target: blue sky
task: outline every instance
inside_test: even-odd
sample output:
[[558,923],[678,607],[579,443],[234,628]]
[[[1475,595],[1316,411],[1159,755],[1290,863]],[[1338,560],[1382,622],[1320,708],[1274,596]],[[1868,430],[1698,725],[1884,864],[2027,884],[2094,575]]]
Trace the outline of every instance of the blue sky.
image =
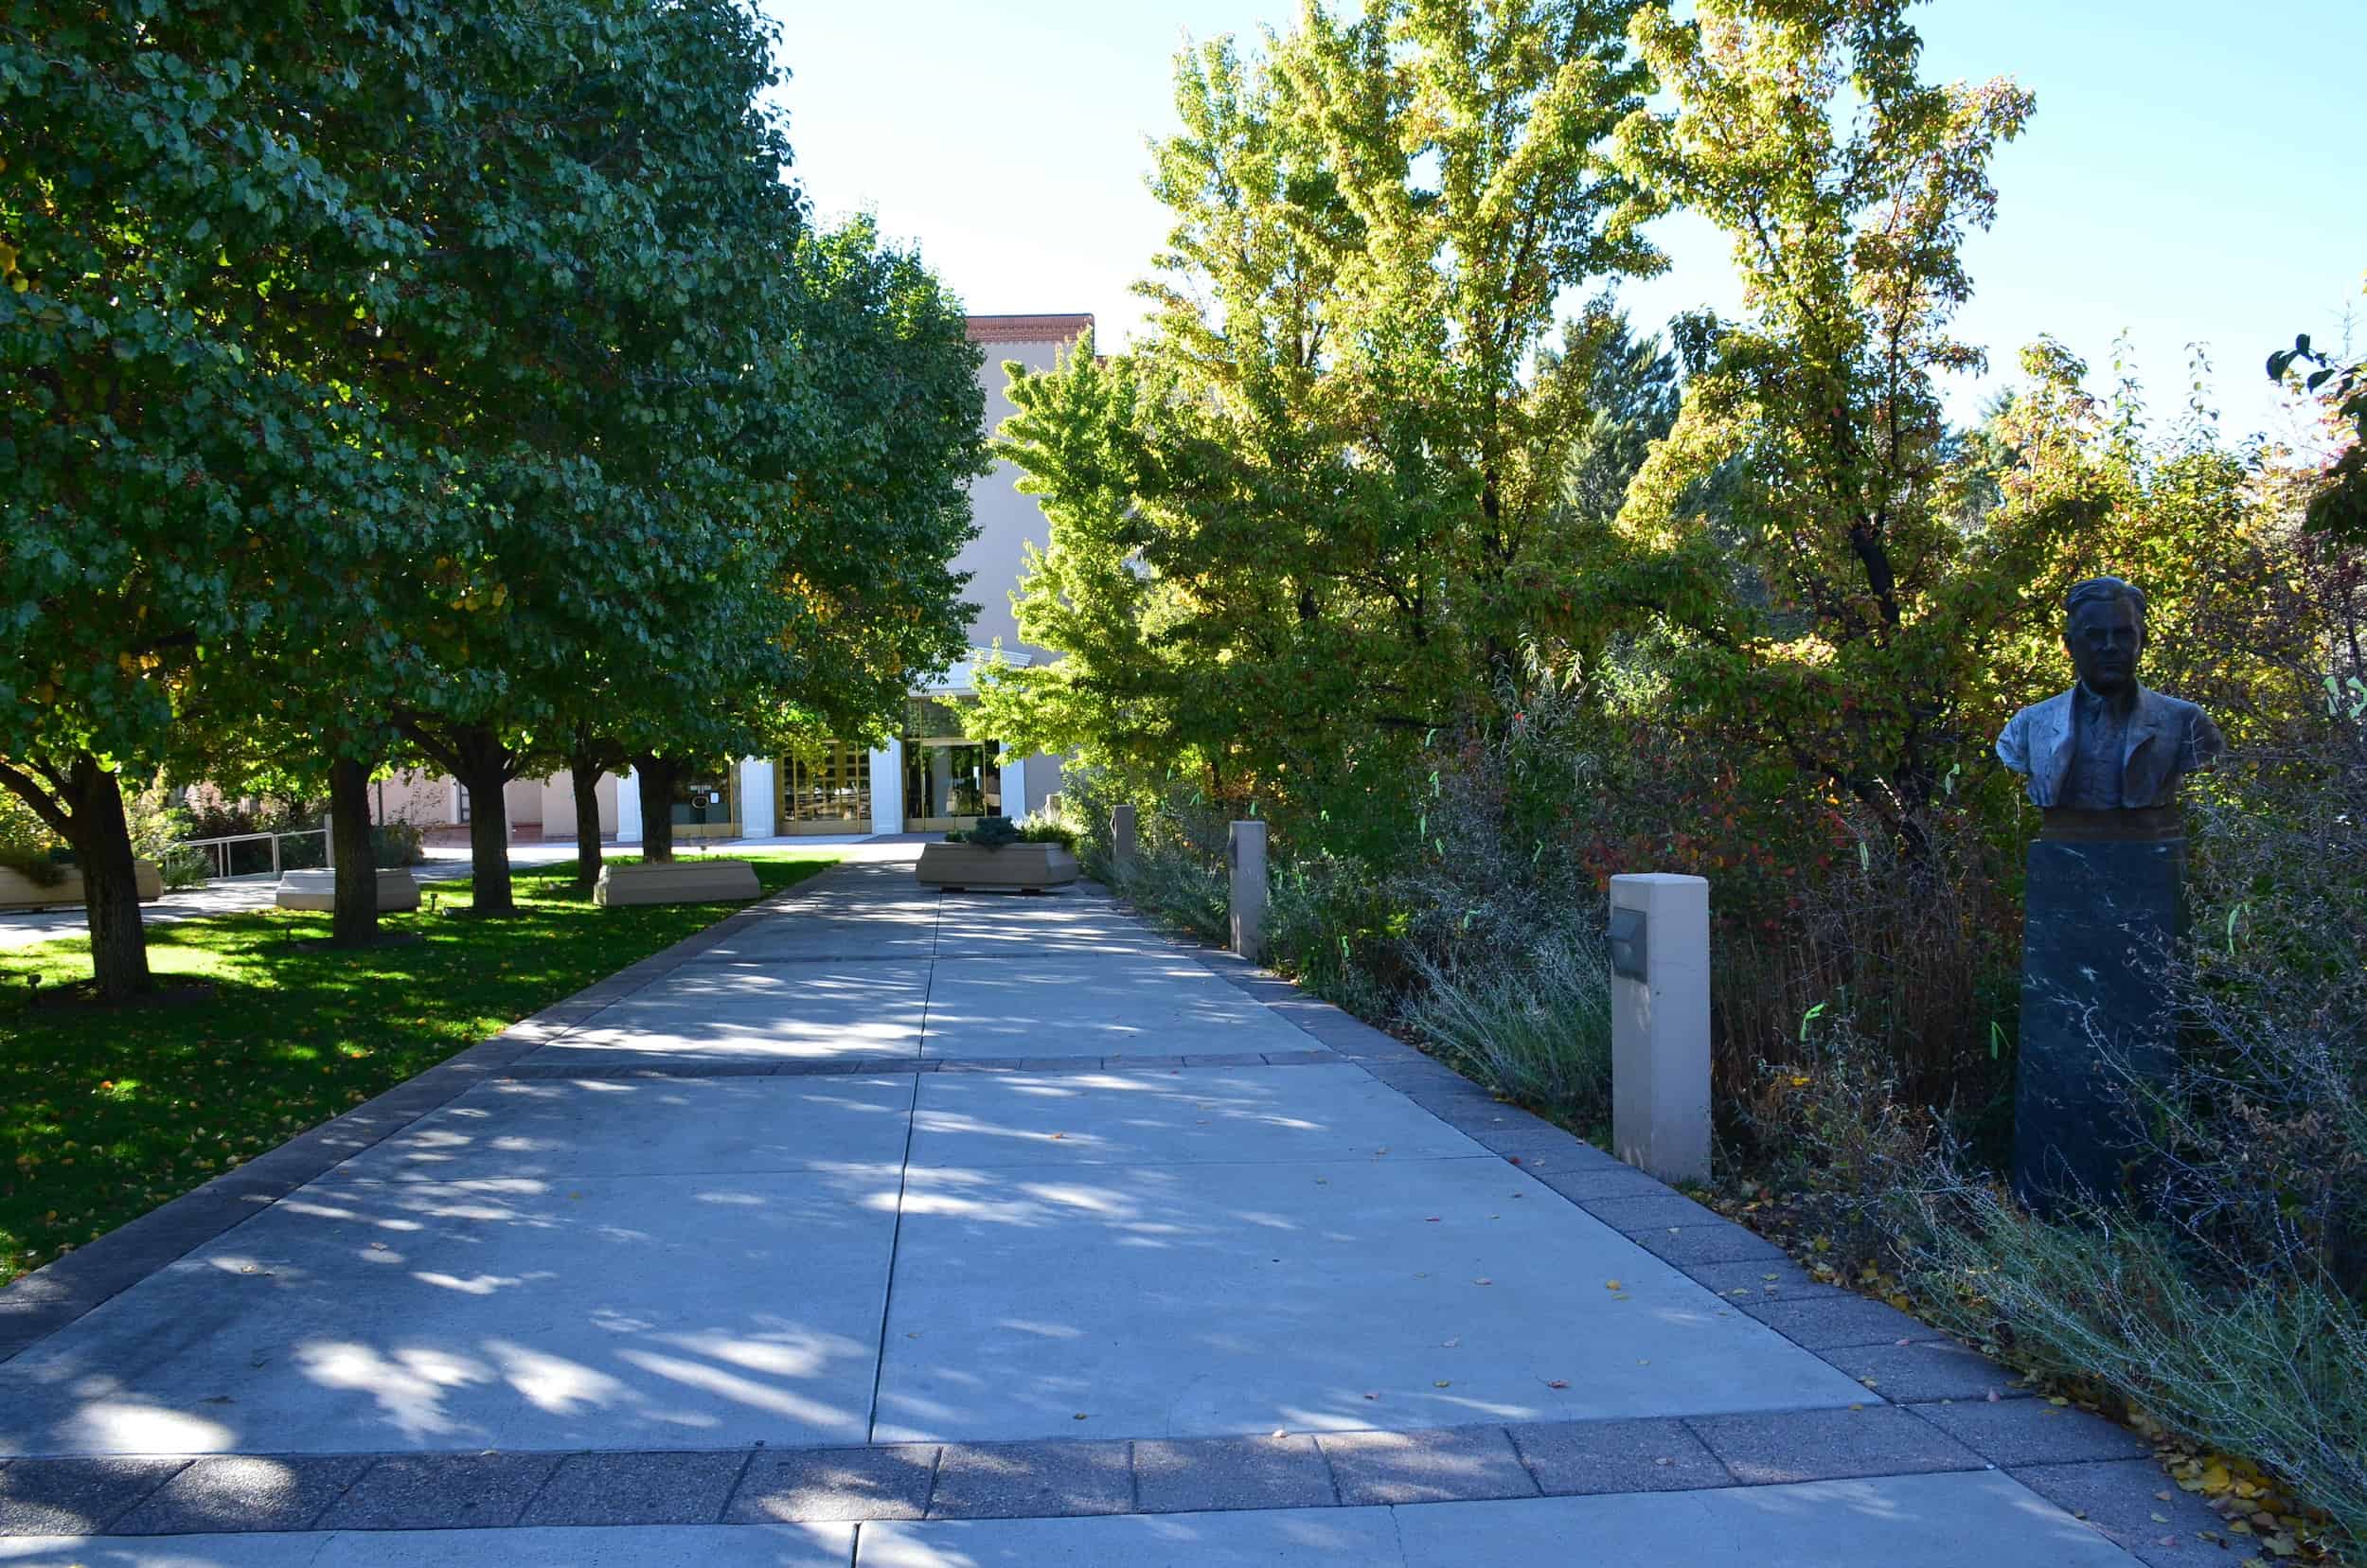
[[[2278,424],[2260,361],[2299,330],[2332,339],[2352,309],[2366,350],[2367,96],[2356,92],[2357,62],[2367,49],[2367,0],[2263,0],[2245,8],[2186,0],[1932,0],[1913,11],[1932,79],[2016,78],[2038,96],[2033,125],[1993,166],[2002,199],[1997,226],[1967,247],[1976,292],[1959,331],[1992,353],[1989,378],[1957,383],[1949,399],[1961,417],[2013,371],[2018,347],[2044,331],[2066,341],[2107,385],[2112,337],[2126,328],[2157,413],[2167,419],[2186,394],[2187,344],[2202,342],[2216,364],[2211,390],[2231,438]],[[870,209],[888,234],[912,241],[976,312],[1091,312],[1108,347],[1122,343],[1139,322],[1129,288],[1165,235],[1164,212],[1144,190],[1145,137],[1171,128],[1170,61],[1183,41],[1289,23],[1295,0],[891,0],[881,5],[769,0],[792,80],[784,91],[801,182],[825,218]],[[1739,297],[1718,235],[1682,217],[1661,225],[1670,274],[1623,291],[1640,326],[1700,304],[1732,309]]]

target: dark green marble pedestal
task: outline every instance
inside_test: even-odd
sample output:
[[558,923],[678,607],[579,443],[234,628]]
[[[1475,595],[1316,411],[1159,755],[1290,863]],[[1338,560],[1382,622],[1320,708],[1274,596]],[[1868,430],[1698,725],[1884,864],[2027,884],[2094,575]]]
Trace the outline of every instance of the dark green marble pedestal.
[[2105,1200],[2122,1197],[2139,1140],[2126,1080],[2128,1074],[2160,1080],[2175,1063],[2174,1016],[2163,970],[2183,922],[2184,838],[2043,837],[2029,847],[2025,908],[2025,948],[2014,1156],[2014,1188],[2025,1203],[2043,1214],[2081,1191]]

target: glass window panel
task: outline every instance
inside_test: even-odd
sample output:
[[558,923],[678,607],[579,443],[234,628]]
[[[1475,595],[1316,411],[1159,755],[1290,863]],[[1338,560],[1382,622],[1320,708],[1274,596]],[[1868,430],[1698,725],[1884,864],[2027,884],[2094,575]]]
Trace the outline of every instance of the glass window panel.
[[782,820],[788,824],[868,825],[871,815],[870,754],[866,746],[831,740],[808,757],[792,757],[782,759]]

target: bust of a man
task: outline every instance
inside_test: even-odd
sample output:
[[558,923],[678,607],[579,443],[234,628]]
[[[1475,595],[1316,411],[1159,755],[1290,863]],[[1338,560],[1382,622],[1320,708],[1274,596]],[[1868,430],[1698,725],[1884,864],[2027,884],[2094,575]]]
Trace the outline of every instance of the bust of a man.
[[2028,797],[2041,808],[2084,811],[2147,811],[2173,805],[2182,776],[2209,765],[2224,751],[2224,740],[2211,719],[2196,704],[2143,687],[2136,676],[2145,639],[2145,599],[2141,590],[2123,579],[2106,576],[2078,583],[2067,594],[2063,640],[2078,679],[2072,689],[2016,712],[1996,743],[1997,754],[2009,768],[2025,776]]

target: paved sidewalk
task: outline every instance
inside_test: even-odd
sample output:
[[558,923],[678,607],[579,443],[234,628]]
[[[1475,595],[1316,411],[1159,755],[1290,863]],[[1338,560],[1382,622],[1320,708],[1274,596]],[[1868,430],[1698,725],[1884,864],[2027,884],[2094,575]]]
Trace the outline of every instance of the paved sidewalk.
[[[140,907],[143,924],[154,925],[272,908],[278,880],[267,873],[211,881],[198,887],[169,892]],[[85,913],[79,904],[42,909],[0,912],[0,949],[24,946],[82,935],[88,930]],[[467,851],[437,847],[427,850],[427,861],[412,869],[422,882],[465,878],[472,872]],[[572,844],[515,846],[510,852],[513,867],[552,864],[575,858]]]
[[2192,1532],[2215,1524],[2117,1428],[2024,1396],[2005,1373],[1887,1308],[1812,1283],[1750,1234],[1268,975],[1163,938],[1088,888],[1042,899],[924,893],[911,881],[911,844],[878,844],[769,904],[746,911],[0,1293],[0,1562],[180,1565],[485,1563],[984,1565],[1638,1563],[2164,1564],[2206,1560]]

